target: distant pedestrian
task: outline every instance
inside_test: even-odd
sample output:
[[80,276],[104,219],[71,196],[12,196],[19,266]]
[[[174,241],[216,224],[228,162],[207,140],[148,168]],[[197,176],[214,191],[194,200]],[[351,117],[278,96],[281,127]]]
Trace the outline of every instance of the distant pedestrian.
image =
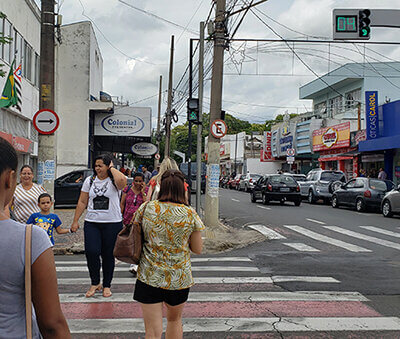
[[380,167],[378,175],[378,179],[385,180],[387,179],[387,174],[382,167],[381,169]]
[[142,170],[142,172],[144,176],[144,180],[146,185],[148,185],[149,182],[151,178],[151,172],[147,170],[147,166],[143,165]]
[[184,175],[178,170],[168,170],[161,176],[161,185],[158,200],[150,202],[141,206],[135,215],[135,223],[142,219],[142,226],[144,237],[143,251],[140,260],[134,294],[134,299],[140,303],[142,310],[145,326],[146,338],[161,338],[163,330],[162,320],[163,314],[163,306],[166,306],[167,327],[165,337],[179,339],[183,337],[182,320],[182,311],[188,298],[190,287],[194,285],[191,266],[190,251],[197,254],[201,254],[202,248],[202,240],[201,231],[204,230],[204,225],[194,209],[188,205],[185,195]]
[[71,232],[76,232],[79,227],[78,220],[87,206],[88,211],[84,223],[84,237],[85,253],[91,281],[91,285],[86,294],[87,298],[92,297],[96,291],[101,290],[100,277],[100,265],[102,265],[103,277],[103,297],[110,297],[112,294],[110,289],[114,271],[115,261],[113,254],[114,245],[118,234],[122,228],[122,217],[120,205],[120,191],[126,186],[127,178],[121,172],[114,168],[111,155],[101,155],[95,158],[95,175],[86,178],[83,184],[71,228]]
[[160,169],[160,165],[158,165],[157,168],[152,171],[152,178],[158,174]]
[[365,177],[366,175],[365,174],[365,170],[364,169],[360,169],[359,173],[359,177]]
[[57,215],[58,214],[50,213],[50,210],[52,206],[52,202],[51,197],[48,193],[44,193],[39,196],[38,201],[38,205],[40,209],[40,212],[32,214],[29,218],[26,223],[35,225],[44,229],[47,233],[53,246],[55,244],[54,237],[54,229],[59,234],[65,234],[71,231],[68,229],[62,229],[61,226],[62,222]]
[[124,176],[131,177],[132,172],[131,171],[129,168],[127,168],[124,174],[126,175]]

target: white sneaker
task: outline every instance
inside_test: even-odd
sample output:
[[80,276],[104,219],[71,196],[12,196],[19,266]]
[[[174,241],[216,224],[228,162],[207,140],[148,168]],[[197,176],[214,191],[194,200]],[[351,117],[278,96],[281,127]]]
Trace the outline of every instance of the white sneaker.
[[131,264],[129,269],[129,273],[130,272],[134,275],[138,274],[137,273],[137,271],[138,265],[132,264]]

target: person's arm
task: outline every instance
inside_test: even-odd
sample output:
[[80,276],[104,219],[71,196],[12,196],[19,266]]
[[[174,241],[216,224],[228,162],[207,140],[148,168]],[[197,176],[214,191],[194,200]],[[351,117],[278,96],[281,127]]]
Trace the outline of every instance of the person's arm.
[[120,190],[124,189],[124,188],[127,184],[127,178],[123,173],[118,170],[114,168],[112,162],[111,163],[109,168],[113,176],[116,187]]
[[70,230],[69,229],[61,228],[61,226],[59,226],[56,228],[56,232],[59,234],[65,234],[70,233]]
[[127,193],[122,193],[121,201],[120,203],[121,213],[123,214],[124,212],[126,199]]
[[39,329],[44,339],[53,338],[71,338],[70,332],[66,321],[61,309],[58,292],[57,279],[53,252],[52,248],[47,248],[36,260],[32,266],[32,301],[35,308]]
[[78,230],[79,226],[78,222],[83,212],[86,208],[88,204],[89,196],[89,194],[90,193],[81,191],[81,192],[75,212],[73,222],[71,226],[71,230],[72,232],[76,232]]
[[189,247],[192,252],[196,254],[201,254],[203,245],[202,234],[201,236],[201,231],[195,231],[191,233],[189,240]]

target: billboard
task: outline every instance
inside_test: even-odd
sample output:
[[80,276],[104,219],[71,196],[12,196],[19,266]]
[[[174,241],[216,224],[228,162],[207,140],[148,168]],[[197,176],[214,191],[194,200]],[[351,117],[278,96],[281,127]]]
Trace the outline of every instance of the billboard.
[[270,132],[264,132],[263,141],[263,148],[261,151],[260,161],[263,162],[273,161],[274,159],[272,156],[272,150],[271,139],[272,133]]
[[135,107],[130,107],[129,106],[116,109],[114,114],[96,114],[95,118],[94,135],[97,136],[126,136],[149,137],[151,136],[151,108]]
[[378,91],[365,91],[366,113],[366,122],[367,140],[375,139],[379,137],[379,125],[378,102]]
[[313,131],[313,151],[315,152],[333,149],[346,147],[350,147],[350,122],[344,123],[320,129]]

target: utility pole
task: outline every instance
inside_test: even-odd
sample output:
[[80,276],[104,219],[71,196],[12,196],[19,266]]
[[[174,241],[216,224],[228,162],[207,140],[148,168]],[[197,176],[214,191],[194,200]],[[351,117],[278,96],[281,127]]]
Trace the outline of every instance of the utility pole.
[[173,69],[174,47],[174,34],[173,36],[172,34],[171,39],[170,63],[169,72],[168,95],[167,111],[166,118],[166,127],[165,125],[166,132],[165,153],[165,157],[169,157],[170,155],[170,147],[171,125],[171,118],[172,100],[172,96],[173,74]]
[[[159,89],[158,108],[158,115],[157,126],[156,139],[158,154],[160,151],[160,128],[161,112],[162,92],[162,75],[160,75],[159,85]],[[157,167],[159,164],[159,159],[155,159],[154,162],[154,169],[157,169]]]
[[197,166],[196,181],[196,210],[199,215],[201,207],[201,188],[202,166],[202,125],[203,103],[203,95],[204,61],[204,22],[200,22],[200,31],[199,54],[199,87],[198,91],[199,103],[199,123],[197,126],[197,139],[196,162]]
[[[193,125],[191,120],[189,118],[188,125],[188,151],[187,155],[188,161],[188,174],[189,194],[191,191],[192,185],[191,166],[192,144],[192,127]],[[189,48],[189,100],[191,100],[193,95],[193,39],[190,39]],[[189,204],[191,200],[191,193],[189,196]],[[198,189],[197,185],[196,187],[196,191]]]
[[[39,108],[54,110],[55,105],[54,100],[55,95],[54,91],[55,75],[54,68],[55,70],[55,15],[54,10],[55,4],[55,0],[41,0],[41,31],[40,54],[40,101]],[[38,157],[39,165],[44,167],[44,172],[48,174],[44,177],[43,186],[50,195],[54,195],[54,186],[56,154],[55,147],[55,135],[43,135],[39,134]]]
[[225,41],[225,33],[226,28],[225,21],[226,0],[214,0],[216,3],[216,15],[215,22],[214,45],[213,65],[212,69],[211,92],[210,117],[210,131],[208,139],[208,170],[206,194],[205,213],[205,224],[210,228],[214,228],[219,226],[219,189],[217,183],[219,179],[220,167],[220,140],[214,137],[211,132],[212,123],[221,117],[222,101],[223,73],[223,68]]

